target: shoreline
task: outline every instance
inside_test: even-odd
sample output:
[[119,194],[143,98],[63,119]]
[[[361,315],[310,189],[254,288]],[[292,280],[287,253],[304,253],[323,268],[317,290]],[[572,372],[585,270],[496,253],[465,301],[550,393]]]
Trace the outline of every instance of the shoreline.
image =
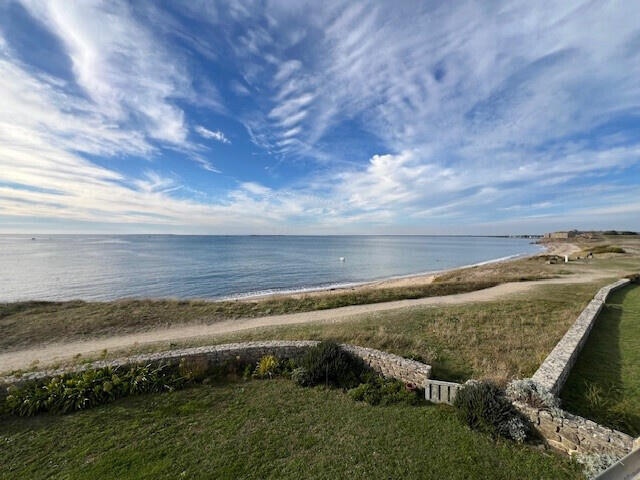
[[305,296],[314,296],[338,294],[348,291],[354,291],[368,289],[380,289],[397,287],[416,286],[430,284],[439,275],[461,270],[482,266],[497,264],[538,256],[547,253],[552,249],[550,245],[535,244],[540,247],[541,251],[534,253],[523,253],[506,256],[475,263],[446,269],[399,275],[372,280],[329,285],[296,289],[281,290],[270,292],[260,292],[237,295],[214,299],[201,299],[207,301],[250,301],[283,298],[299,298]]
[[[76,298],[61,300],[49,300],[53,302],[60,301],[64,302],[78,300],[91,303],[92,302],[105,303],[132,300],[179,300],[213,302],[250,302],[274,299],[291,298],[295,299],[331,295],[337,295],[348,292],[408,287],[418,287],[431,284],[437,276],[471,268],[501,264],[538,256],[546,254],[568,255],[581,249],[573,243],[563,242],[549,242],[547,243],[533,243],[540,251],[533,253],[520,253],[455,267],[444,269],[397,275],[370,280],[323,285],[293,289],[269,290],[219,297],[195,297],[191,298],[171,297],[124,297],[107,300],[96,300]],[[16,303],[34,301],[38,301],[42,299],[29,299],[4,302],[5,303]]]

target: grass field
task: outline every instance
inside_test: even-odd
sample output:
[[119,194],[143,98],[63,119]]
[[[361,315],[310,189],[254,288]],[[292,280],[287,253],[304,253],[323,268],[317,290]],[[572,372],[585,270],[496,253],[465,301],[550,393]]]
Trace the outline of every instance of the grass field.
[[521,281],[554,277],[563,273],[562,267],[528,260],[510,262],[462,270],[440,276],[435,283],[383,288],[370,287],[330,292],[314,292],[302,295],[279,296],[253,300],[231,301],[175,300],[168,299],[152,300],[134,300],[130,299],[108,302],[86,302],[82,301],[50,302],[32,301],[28,302],[0,303],[0,349],[19,349],[40,343],[45,339],[49,342],[122,334],[185,324],[204,323],[208,324],[223,320],[328,309],[351,305],[369,304],[404,299],[430,297],[475,291],[509,281]]
[[613,293],[607,301],[607,305],[599,316],[586,344],[575,365],[561,395],[565,408],[595,421],[615,428],[635,436],[640,435],[640,285],[633,285]]
[[473,432],[459,422],[450,406],[405,406],[374,407],[354,401],[339,390],[302,389],[286,379],[200,386],[178,392],[148,395],[123,399],[111,405],[64,416],[42,416],[31,418],[2,418],[0,422],[0,461],[2,479],[160,479],[199,478],[290,479],[310,478],[327,479],[393,478],[452,479],[582,479],[578,465],[556,455],[506,441],[493,442],[490,437]]
[[525,294],[504,300],[443,307],[414,307],[358,316],[346,322],[305,324],[264,328],[239,332],[234,334],[170,343],[162,343],[130,350],[109,352],[109,358],[133,353],[157,351],[174,348],[244,341],[276,339],[289,340],[318,340],[329,339],[374,348],[423,361],[432,365],[434,378],[455,381],[463,381],[470,378],[490,378],[501,383],[513,378],[530,376],[553,348],[601,285],[607,284],[609,279],[596,283],[565,285],[539,286]]

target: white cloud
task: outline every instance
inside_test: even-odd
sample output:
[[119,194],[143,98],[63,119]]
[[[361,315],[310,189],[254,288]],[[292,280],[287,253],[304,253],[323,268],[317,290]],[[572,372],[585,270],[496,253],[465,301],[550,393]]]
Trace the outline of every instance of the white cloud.
[[34,0],[23,0],[25,7],[62,41],[71,60],[75,79],[94,103],[101,116],[120,125],[127,125],[133,122],[141,122],[145,133],[152,138],[179,145],[185,141],[187,133],[183,111],[172,102],[172,98],[189,97],[192,89],[190,81],[177,57],[168,53],[145,25],[135,20],[128,4],[120,1],[100,2],[95,1],[69,2]]
[[[623,8],[581,2],[492,4],[472,2],[390,5],[381,3],[279,6],[201,9],[213,26],[237,20],[247,28],[228,53],[238,61],[238,79],[227,83],[248,109],[228,113],[244,121],[254,142],[276,157],[281,170],[303,157],[318,161],[297,181],[273,188],[250,172],[234,187],[209,190],[195,200],[186,195],[190,187],[161,163],[160,146],[180,152],[207,171],[219,173],[201,144],[189,144],[187,124],[194,124],[179,105],[179,101],[199,103],[202,91],[195,92],[187,61],[179,49],[169,50],[151,22],[140,21],[131,4],[122,2],[55,3],[24,0],[30,12],[60,39],[73,65],[70,80],[45,75],[18,61],[0,36],[0,215],[73,219],[79,221],[199,226],[217,231],[272,232],[285,227],[305,231],[372,231],[409,224],[417,228],[438,228],[438,222],[452,220],[469,227],[543,214],[555,218],[564,215],[626,215],[632,222],[638,206],[627,201],[639,193],[613,177],[640,163],[640,145],[634,135],[607,134],[602,144],[581,138],[592,128],[640,108],[640,61],[636,3],[623,3]],[[175,19],[165,28],[201,52],[217,44],[209,39],[201,43]],[[109,167],[111,159],[137,155],[147,158],[128,175]],[[197,125],[193,130],[204,138],[230,144],[224,132]],[[217,87],[206,82],[210,107],[222,111]],[[70,83],[81,87],[83,95],[69,94]],[[101,157],[95,164],[83,157],[84,153]],[[376,146],[350,144],[351,137]],[[219,59],[215,52],[206,53],[209,60]],[[187,7],[190,18],[200,14]]]
[[205,138],[212,139],[224,144],[231,144],[231,142],[224,134],[224,133],[219,130],[213,131],[206,128],[202,126],[196,126],[195,129],[198,134]]

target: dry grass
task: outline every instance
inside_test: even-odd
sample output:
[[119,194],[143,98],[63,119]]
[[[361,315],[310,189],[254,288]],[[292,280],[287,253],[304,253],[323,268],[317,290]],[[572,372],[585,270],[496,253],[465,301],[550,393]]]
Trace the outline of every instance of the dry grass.
[[118,351],[103,352],[99,357],[85,357],[75,360],[84,362],[102,358],[110,358],[145,352],[161,351],[168,349],[246,341],[278,339],[285,340],[329,339],[374,348],[423,361],[432,365],[434,377],[445,380],[462,381],[471,378],[490,378],[502,384],[513,378],[530,376],[560,339],[598,289],[611,280],[605,280],[595,283],[571,285],[538,286],[529,293],[503,300],[443,307],[413,307],[354,317],[347,322],[305,324],[254,329],[223,336],[205,337],[183,341],[165,342]]
[[543,257],[534,256],[522,259],[454,270],[440,275],[435,280],[436,283],[443,282],[455,282],[486,281],[499,283],[527,281],[543,279],[549,278],[553,278],[568,272],[563,270],[557,265],[546,265]]
[[336,308],[349,305],[376,303],[402,299],[447,295],[478,290],[496,285],[496,281],[476,281],[472,282],[452,282],[383,289],[360,289],[339,294],[287,297],[281,297],[252,301],[149,300],[124,300],[109,302],[88,302],[80,301],[58,302],[25,302],[0,304],[0,348],[15,350],[47,342],[80,339],[90,337],[108,336],[187,324],[207,324],[229,319],[244,318]]

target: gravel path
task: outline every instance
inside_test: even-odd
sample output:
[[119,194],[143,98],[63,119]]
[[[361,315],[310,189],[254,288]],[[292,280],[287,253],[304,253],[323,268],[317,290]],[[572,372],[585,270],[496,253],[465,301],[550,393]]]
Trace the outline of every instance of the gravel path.
[[37,361],[39,366],[49,365],[53,363],[70,359],[77,355],[85,355],[108,350],[116,350],[160,342],[168,342],[221,335],[255,328],[321,322],[329,323],[356,320],[362,315],[408,307],[452,305],[473,302],[491,301],[515,294],[525,292],[537,285],[590,282],[607,276],[606,274],[591,273],[575,276],[538,281],[507,283],[485,289],[461,294],[360,305],[349,306],[331,309],[244,319],[228,320],[206,325],[189,325],[96,339],[48,344],[27,349],[0,354],[0,372],[4,372],[31,367]]

